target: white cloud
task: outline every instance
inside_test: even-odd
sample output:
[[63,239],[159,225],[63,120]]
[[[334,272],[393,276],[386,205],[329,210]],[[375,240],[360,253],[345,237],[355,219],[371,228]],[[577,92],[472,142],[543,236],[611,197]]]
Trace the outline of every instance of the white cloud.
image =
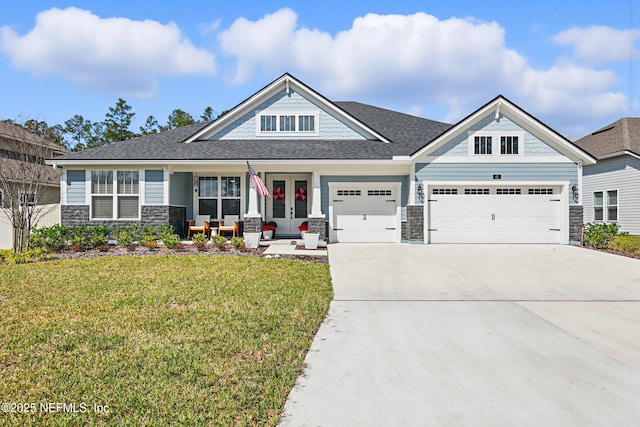
[[636,40],[640,37],[640,30],[636,29],[620,30],[605,26],[591,26],[584,28],[575,27],[559,33],[553,37],[553,41],[558,45],[569,46],[573,46],[573,55],[576,59],[584,61],[588,63],[597,65],[606,64],[637,58],[638,52],[635,47]]
[[501,92],[543,119],[563,117],[568,128],[595,115],[617,115],[627,111],[627,96],[612,90],[619,82],[614,72],[593,70],[569,63],[554,66],[548,69],[533,69],[522,54],[506,46],[504,29],[498,23],[456,18],[441,20],[425,13],[409,15],[387,15],[371,14],[355,19],[351,28],[333,35],[320,30],[298,27],[296,13],[290,9],[283,9],[255,21],[240,18],[219,34],[221,52],[237,60],[233,80],[236,84],[246,82],[259,70],[271,76],[287,71],[299,76],[335,100],[353,99],[380,104],[404,104],[414,111],[429,110],[428,105],[438,104],[447,106],[450,112],[444,119],[453,123]]
[[8,27],[0,27],[0,50],[6,54],[17,69],[29,70],[38,76],[54,75],[70,81],[83,87],[102,90],[111,93],[148,97],[154,95],[157,76],[196,75],[213,75],[215,71],[215,59],[213,53],[195,48],[174,23],[164,25],[152,20],[136,21],[125,18],[101,18],[88,11],[71,7],[63,10],[54,8],[38,14],[35,27],[22,37]]

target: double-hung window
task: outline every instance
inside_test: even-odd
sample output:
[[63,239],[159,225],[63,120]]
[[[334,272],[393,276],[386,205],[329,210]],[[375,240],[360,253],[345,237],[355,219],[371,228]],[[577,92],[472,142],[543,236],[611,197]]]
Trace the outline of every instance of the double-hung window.
[[240,215],[241,187],[241,181],[240,176],[207,176],[198,178],[198,214],[203,215],[210,215],[211,218],[223,219],[225,215]]
[[113,219],[113,171],[91,171],[91,219]]
[[91,219],[139,219],[139,171],[113,171],[95,170],[91,172]]
[[138,218],[139,202],[139,171],[117,171],[117,219],[134,219]]
[[618,221],[618,190],[610,190],[606,191],[602,191],[594,192],[593,202],[594,204],[594,221],[607,222],[614,222]]

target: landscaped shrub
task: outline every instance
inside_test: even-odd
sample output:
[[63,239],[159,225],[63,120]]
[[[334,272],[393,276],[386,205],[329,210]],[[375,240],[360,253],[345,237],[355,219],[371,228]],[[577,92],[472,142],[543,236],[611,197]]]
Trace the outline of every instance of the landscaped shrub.
[[90,228],[86,225],[76,226],[71,229],[70,238],[70,242],[72,250],[77,251],[81,251],[85,249],[90,243],[90,238],[91,232]]
[[226,240],[226,238],[222,236],[216,235],[211,238],[212,244],[213,245],[219,249],[222,250],[226,249],[227,238]]
[[169,224],[165,224],[160,227],[160,238],[166,248],[173,249],[177,247],[180,243],[180,238],[174,231],[173,225]]
[[640,253],[640,236],[622,235],[618,235],[613,238],[609,244],[609,248],[615,250],[626,253],[633,254]]
[[209,240],[206,234],[202,233],[197,233],[192,236],[193,246],[199,249],[204,249],[205,246],[208,240]]
[[0,264],[22,264],[30,262],[45,260],[51,259],[51,255],[46,249],[42,248],[37,248],[35,249],[31,249],[21,253],[15,253],[11,250],[6,250],[0,251]]
[[233,237],[231,240],[231,245],[237,249],[244,249],[245,247],[245,239],[241,237]]
[[157,234],[155,226],[144,226],[142,232],[142,236],[140,242],[143,245],[149,248],[158,248],[157,239]]
[[103,251],[107,249],[106,248],[108,241],[109,227],[102,225],[104,226],[97,226],[93,227],[91,235],[91,245],[99,250]]
[[612,239],[618,235],[625,235],[628,233],[619,233],[619,228],[617,223],[608,224],[592,223],[585,224],[584,235],[584,244],[587,246],[602,249],[607,249]]
[[133,244],[135,239],[134,232],[137,232],[137,226],[135,226],[135,231],[133,227],[118,227],[114,229],[114,237],[116,241],[119,246],[127,247]]
[[60,225],[52,225],[54,226],[33,229],[31,234],[30,245],[31,248],[42,248],[56,252],[61,250],[65,247],[69,234],[69,230],[66,226]]

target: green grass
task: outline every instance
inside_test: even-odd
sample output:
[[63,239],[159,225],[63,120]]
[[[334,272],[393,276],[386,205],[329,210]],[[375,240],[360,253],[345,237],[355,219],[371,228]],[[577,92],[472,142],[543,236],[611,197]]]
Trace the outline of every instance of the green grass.
[[[205,255],[200,256],[136,257],[110,257],[0,266],[0,402],[36,403],[38,410],[32,414],[0,413],[0,425],[261,425],[276,425],[314,335],[328,308],[332,294],[328,265],[283,260]],[[46,413],[39,410],[40,403],[86,403],[86,413]],[[108,405],[108,412],[94,413],[92,404]]]

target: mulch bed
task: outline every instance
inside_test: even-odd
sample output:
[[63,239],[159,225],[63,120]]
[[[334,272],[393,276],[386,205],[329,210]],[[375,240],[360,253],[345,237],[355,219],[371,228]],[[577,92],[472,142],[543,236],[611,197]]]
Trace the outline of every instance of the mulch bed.
[[[110,246],[107,252],[103,252],[93,249],[76,252],[70,250],[54,253],[51,259],[61,259],[92,258],[110,256],[148,256],[185,255],[194,255],[198,254],[207,255],[244,256],[265,257],[263,253],[267,247],[237,249],[234,247],[229,247],[225,250],[221,250],[217,248],[209,247],[205,250],[198,250],[190,245],[186,245],[183,249],[170,249],[163,247],[153,250],[140,246],[133,250],[118,246]],[[328,264],[328,257],[324,256],[294,255],[275,255],[271,258],[297,260],[322,264]]]
[[628,253],[614,250],[610,249],[600,249],[586,246],[582,246],[583,248],[595,251],[608,253],[610,254],[622,256],[635,259],[640,259],[640,253]]

